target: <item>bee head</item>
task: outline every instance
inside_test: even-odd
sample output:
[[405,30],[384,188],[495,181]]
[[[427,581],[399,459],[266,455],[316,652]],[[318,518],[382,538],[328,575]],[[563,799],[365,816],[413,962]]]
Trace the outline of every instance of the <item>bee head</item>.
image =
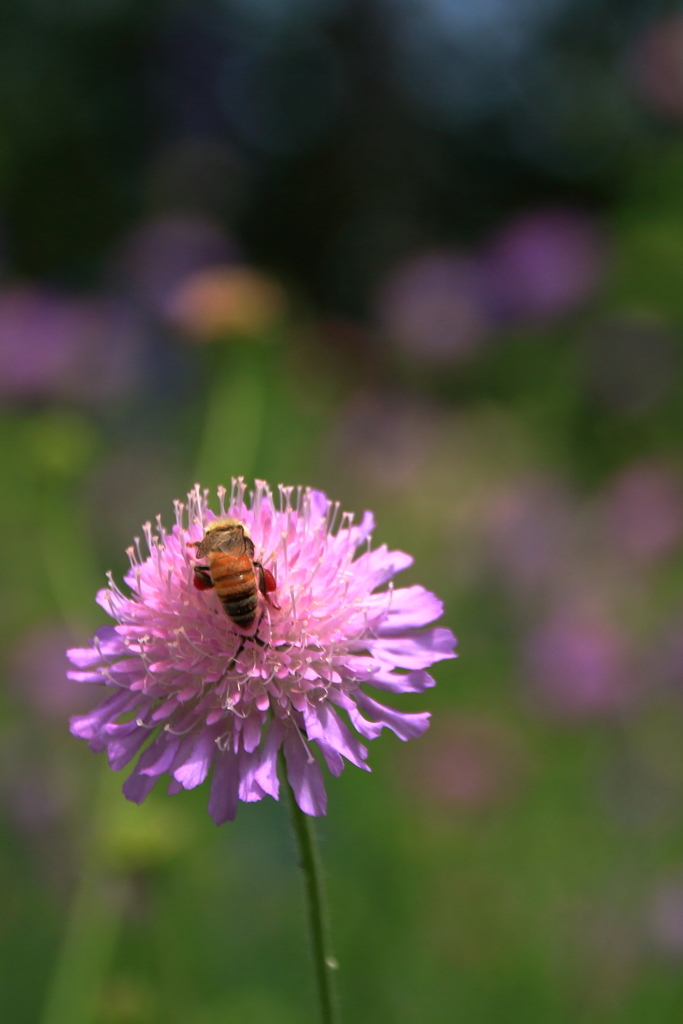
[[245,536],[249,536],[248,530],[243,522],[235,518],[226,517],[217,519],[209,523],[206,528],[206,533],[231,532],[241,530]]

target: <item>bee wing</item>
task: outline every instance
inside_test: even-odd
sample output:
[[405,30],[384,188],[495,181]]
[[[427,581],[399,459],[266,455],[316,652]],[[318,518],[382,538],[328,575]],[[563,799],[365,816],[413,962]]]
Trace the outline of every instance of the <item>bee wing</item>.
[[218,538],[213,549],[238,557],[246,553],[249,557],[253,557],[254,551],[254,545],[250,538],[246,536],[240,531],[227,531]]

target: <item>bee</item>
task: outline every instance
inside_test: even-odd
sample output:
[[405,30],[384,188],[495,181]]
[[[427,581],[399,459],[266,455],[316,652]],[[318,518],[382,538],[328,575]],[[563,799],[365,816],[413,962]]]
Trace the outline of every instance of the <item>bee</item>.
[[233,518],[221,518],[209,524],[202,540],[189,545],[195,547],[197,558],[208,558],[208,565],[194,565],[194,585],[198,590],[215,589],[229,619],[242,630],[250,630],[256,618],[259,602],[259,591],[274,608],[279,607],[267,596],[277,588],[273,574],[254,559],[254,545],[243,523]]

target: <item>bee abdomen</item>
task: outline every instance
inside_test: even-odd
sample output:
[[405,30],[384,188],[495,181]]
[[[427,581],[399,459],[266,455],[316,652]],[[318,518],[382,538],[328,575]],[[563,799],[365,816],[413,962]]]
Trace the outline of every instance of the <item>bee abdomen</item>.
[[211,571],[212,583],[228,617],[239,627],[247,629],[254,623],[258,606],[258,599],[255,575],[251,564],[236,566],[227,564],[225,559],[217,558],[212,561]]
[[219,594],[220,599],[227,614],[234,623],[242,628],[248,629],[254,622],[258,605],[258,598],[255,589],[254,590],[246,591],[239,595],[225,597]]

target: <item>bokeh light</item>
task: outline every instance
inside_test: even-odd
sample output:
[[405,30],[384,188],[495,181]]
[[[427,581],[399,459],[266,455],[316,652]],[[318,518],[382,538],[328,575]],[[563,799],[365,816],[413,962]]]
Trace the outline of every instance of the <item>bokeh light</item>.
[[117,276],[143,306],[163,318],[168,312],[179,285],[193,273],[205,268],[222,264],[236,253],[234,246],[217,224],[210,220],[196,215],[182,214],[170,214],[137,226],[121,244],[121,252],[116,270]]
[[607,528],[610,535],[626,555],[636,560],[646,562],[665,557],[673,552],[680,540],[683,532],[683,489],[677,474],[664,465],[659,465],[655,462],[641,461],[626,467],[611,484],[606,510]]
[[487,273],[492,307],[503,322],[531,322],[564,315],[579,306],[596,293],[603,277],[606,253],[605,239],[596,222],[582,211],[559,208],[547,208],[524,212],[502,226],[490,242],[487,254]]
[[425,743],[408,758],[410,769],[409,784],[416,797],[450,810],[470,811],[494,809],[518,796],[528,770],[528,754],[524,750],[520,737],[509,724],[483,716],[461,715],[435,722]]
[[64,652],[72,642],[72,635],[65,628],[41,626],[22,638],[14,648],[11,655],[9,677],[16,698],[28,705],[36,714],[58,722],[73,714],[81,713],[95,706],[102,697],[102,688],[94,686],[90,690],[64,679],[69,665]]
[[395,270],[383,284],[377,299],[378,319],[390,339],[402,353],[412,359],[438,365],[459,362],[471,356],[483,343],[492,330],[491,316],[487,310],[482,271],[476,259],[456,252],[433,252],[419,255]]
[[134,310],[122,302],[100,298],[80,298],[23,285],[6,287],[0,294],[0,396],[6,400],[42,400],[50,398],[95,403],[125,397],[139,384],[143,362],[144,335]]
[[196,272],[181,283],[167,305],[167,319],[196,341],[208,341],[224,339],[233,335],[259,337],[273,328],[283,319],[286,303],[285,291],[272,279],[246,267],[219,265],[210,269]]
[[679,14],[672,13],[651,23],[637,40],[631,58],[632,74],[640,95],[657,114],[667,119],[680,119],[683,115],[683,69],[681,65],[681,57],[683,53],[683,20]]
[[570,608],[562,609],[534,629],[527,640],[524,661],[525,675],[532,695],[540,709],[570,720],[621,712],[629,706],[634,697],[633,663],[628,637],[610,621]]

